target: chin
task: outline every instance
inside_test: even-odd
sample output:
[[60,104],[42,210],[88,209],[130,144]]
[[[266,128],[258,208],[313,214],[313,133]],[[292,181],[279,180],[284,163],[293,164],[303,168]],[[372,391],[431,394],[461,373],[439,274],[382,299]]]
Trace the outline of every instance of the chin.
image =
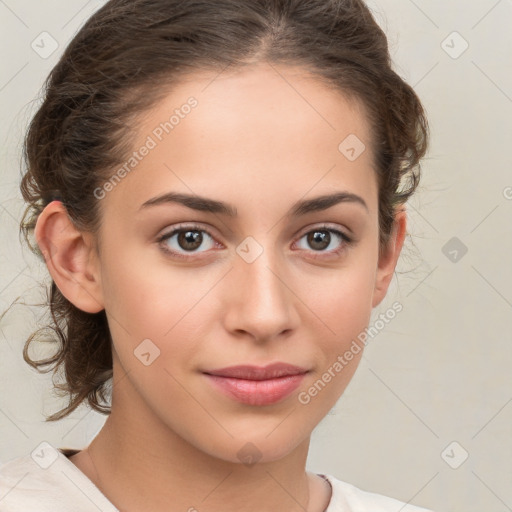
[[304,440],[303,438],[296,438],[289,432],[283,428],[279,436],[275,431],[269,435],[269,431],[266,429],[259,431],[255,431],[253,436],[246,431],[243,435],[233,437],[226,442],[225,438],[217,444],[210,438],[206,445],[200,448],[204,452],[214,457],[230,463],[242,464],[248,467],[252,467],[255,463],[270,463],[284,458],[296,449]]

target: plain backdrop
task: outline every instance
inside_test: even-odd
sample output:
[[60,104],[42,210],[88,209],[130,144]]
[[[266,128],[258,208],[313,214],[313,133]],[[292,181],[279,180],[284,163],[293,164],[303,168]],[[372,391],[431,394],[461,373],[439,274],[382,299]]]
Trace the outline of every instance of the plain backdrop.
[[[512,0],[375,0],[368,2],[388,36],[396,71],[415,88],[427,111],[432,133],[430,150],[423,164],[422,187],[409,205],[409,236],[387,299],[374,312],[374,320],[397,300],[404,309],[369,342],[358,370],[340,401],[313,433],[308,470],[330,474],[366,489],[439,511],[503,512],[512,510],[512,194]],[[30,116],[34,113],[41,84],[78,28],[104,2],[80,0],[0,0],[1,54],[0,94],[1,110],[0,133],[0,306],[3,311],[18,295],[31,304],[42,298],[38,282],[48,279],[45,267],[18,241],[18,226],[24,207],[19,190],[21,140]],[[0,462],[29,453],[43,440],[57,447],[84,448],[100,429],[106,417],[82,407],[60,423],[44,423],[44,415],[57,411],[65,403],[53,394],[50,374],[40,375],[23,361],[22,350],[26,338],[40,323],[42,312],[35,306],[15,306],[0,323]],[[50,57],[36,52],[31,44],[46,31],[59,45]]]

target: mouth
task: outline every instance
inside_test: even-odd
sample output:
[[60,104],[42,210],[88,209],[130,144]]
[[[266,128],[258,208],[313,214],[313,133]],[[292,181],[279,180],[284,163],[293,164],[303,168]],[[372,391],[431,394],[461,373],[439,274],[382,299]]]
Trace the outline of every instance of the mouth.
[[241,365],[203,372],[215,389],[235,400],[250,405],[267,405],[279,402],[291,394],[300,384],[309,370],[297,366],[284,363],[277,363],[262,367],[247,365]]

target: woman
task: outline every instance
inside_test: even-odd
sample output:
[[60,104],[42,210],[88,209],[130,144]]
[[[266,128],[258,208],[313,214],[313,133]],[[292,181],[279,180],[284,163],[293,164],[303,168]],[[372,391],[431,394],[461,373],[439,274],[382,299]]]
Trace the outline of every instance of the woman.
[[423,109],[413,90],[392,70],[386,38],[362,0],[249,0],[231,1],[110,0],[81,28],[48,78],[45,100],[33,119],[25,143],[27,170],[20,187],[28,206],[22,225],[28,240],[32,232],[52,278],[49,304],[61,346],[51,361],[31,361],[26,344],[24,358],[36,368],[50,364],[64,368],[70,405],[48,420],[63,419],[85,400],[95,410],[109,414],[106,423],[90,445],[81,450],[53,447],[45,442],[31,454],[11,461],[0,469],[2,484],[9,489],[1,510],[231,511],[359,511],[424,510],[305,469],[311,433],[344,392],[360,361],[363,345],[355,343],[368,325],[371,310],[385,298],[406,234],[406,202],[418,185],[420,160],[428,148],[428,125]]

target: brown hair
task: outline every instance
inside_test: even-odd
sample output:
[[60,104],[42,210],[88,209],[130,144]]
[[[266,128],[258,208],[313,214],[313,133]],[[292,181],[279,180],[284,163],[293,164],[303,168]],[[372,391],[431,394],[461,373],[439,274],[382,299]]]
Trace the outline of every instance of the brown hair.
[[[132,121],[166,94],[181,77],[198,70],[221,71],[230,65],[234,69],[261,61],[302,66],[327,84],[364,104],[372,132],[372,146],[379,187],[379,248],[384,247],[392,230],[396,208],[407,201],[419,183],[421,158],[425,155],[428,144],[428,123],[420,101],[412,88],[393,71],[386,36],[362,0],[156,0],[110,0],[90,18],[74,38],[46,80],[43,103],[32,120],[25,139],[24,158],[27,169],[20,186],[24,199],[28,204],[19,228],[31,250],[42,258],[41,251],[30,240],[38,217],[46,204],[56,197],[61,199],[77,229],[97,234],[101,219],[100,204],[93,191],[108,179],[114,167],[122,163],[131,152],[134,131]],[[47,292],[52,324],[36,331],[26,341],[23,353],[25,361],[39,371],[65,369],[65,383],[54,386],[68,395],[69,405],[45,421],[55,421],[68,415],[86,399],[93,409],[108,414],[110,410],[107,400],[112,372],[111,338],[104,310],[95,314],[86,313],[69,302],[52,281]],[[47,359],[33,361],[27,353],[32,340],[45,341],[43,334],[47,329],[56,334],[57,352]]]

